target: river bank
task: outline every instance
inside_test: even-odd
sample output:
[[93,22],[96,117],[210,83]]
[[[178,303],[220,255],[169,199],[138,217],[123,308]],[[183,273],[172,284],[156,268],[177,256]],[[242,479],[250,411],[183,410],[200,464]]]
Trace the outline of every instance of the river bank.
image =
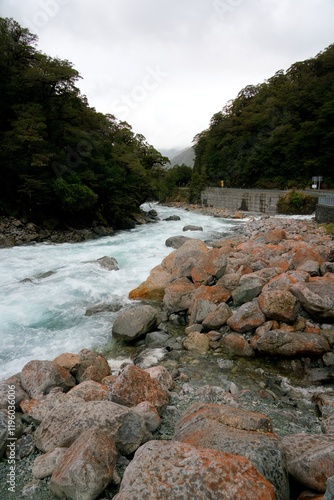
[[[184,313],[173,309],[170,300],[160,311],[158,327],[152,327],[159,335],[140,338],[133,345],[125,347],[113,343],[103,352],[106,359],[116,354],[124,364],[145,370],[150,366],[161,365],[167,370],[173,382],[167,389],[168,402],[161,412],[159,425],[152,432],[153,439],[160,441],[170,441],[175,434],[175,426],[182,413],[195,403],[209,405],[216,404],[265,415],[271,420],[274,433],[282,440],[288,436],[303,434],[311,434],[313,439],[326,435],[324,424],[330,416],[333,405],[332,376],[334,339],[331,318],[315,318],[304,309],[299,311],[295,318],[266,318],[258,328],[267,325],[261,332],[250,326],[243,332],[239,331],[234,339],[258,342],[259,337],[266,335],[266,330],[271,322],[269,331],[302,332],[310,339],[314,336],[328,339],[330,345],[322,355],[309,352],[291,356],[271,355],[251,356],[240,354],[238,341],[227,345],[235,351],[226,352],[226,339],[231,332],[224,324],[215,330],[203,330],[201,336],[209,339],[205,352],[185,346],[185,340],[189,338],[191,332],[185,328],[204,323],[198,316],[191,326]],[[261,287],[266,286],[273,280],[276,284],[289,276],[296,280],[298,274],[309,281],[326,278],[329,285],[333,272],[333,241],[320,226],[309,220],[264,218],[245,223],[235,228],[227,238],[212,240],[209,249],[227,249],[227,245],[232,245],[225,254],[228,259],[222,276],[225,286],[239,275],[239,282],[234,281],[234,291],[240,284],[240,277],[254,284],[254,279],[263,279],[268,269],[277,269]],[[17,466],[17,491],[21,492],[25,482],[34,481],[35,490],[29,497],[39,499],[51,498],[49,490],[50,479],[33,479],[31,473],[32,455],[28,454]],[[124,398],[116,389],[119,367],[112,372],[110,379],[100,378],[99,382],[106,387],[107,401]],[[58,363],[69,371],[75,378],[74,387],[77,391],[88,377],[78,374],[81,361],[73,354],[72,364],[58,359]],[[300,482],[290,480],[290,498],[296,500],[307,487]],[[113,498],[119,488],[115,480],[99,498]],[[322,258],[320,262],[311,251],[302,262],[292,261],[299,249],[304,254],[310,248]],[[116,465],[119,476],[123,473],[126,462],[123,455]],[[34,404],[25,405],[25,416],[36,415],[33,410]],[[320,499],[324,496],[315,490],[312,498]],[[333,432],[327,429],[327,445]],[[32,433],[26,430],[32,422],[23,431],[24,437]],[[333,461],[332,451],[328,451],[328,459]],[[42,401],[50,400],[45,392]],[[185,264],[179,261],[178,270]],[[235,292],[232,300],[237,302],[237,297]],[[36,453],[33,445],[29,453]],[[58,410],[54,406],[53,412],[56,416]],[[34,395],[29,385],[30,397]],[[230,299],[224,299],[233,307]],[[211,290],[216,285],[212,281]],[[129,390],[135,386],[128,384]],[[282,494],[280,498],[289,498]]]

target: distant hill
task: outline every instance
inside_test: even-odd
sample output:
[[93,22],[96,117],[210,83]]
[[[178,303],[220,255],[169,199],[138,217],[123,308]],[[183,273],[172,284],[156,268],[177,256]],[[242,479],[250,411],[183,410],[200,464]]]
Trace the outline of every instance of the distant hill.
[[194,164],[195,154],[195,152],[192,146],[181,151],[175,156],[169,161],[171,161],[171,165],[172,167],[176,165],[185,165],[192,168]]

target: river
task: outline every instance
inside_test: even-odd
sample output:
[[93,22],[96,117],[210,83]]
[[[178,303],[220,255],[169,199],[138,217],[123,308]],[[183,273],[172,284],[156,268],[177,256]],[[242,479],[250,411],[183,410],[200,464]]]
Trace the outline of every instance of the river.
[[[115,235],[77,244],[40,244],[0,249],[0,380],[20,371],[27,362],[33,359],[51,359],[64,352],[77,353],[82,347],[101,350],[111,337],[112,322],[116,313],[85,315],[86,309],[102,303],[118,303],[122,305],[129,303],[128,293],[146,279],[151,269],[158,264],[173,249],[166,247],[165,242],[168,237],[182,234],[204,240],[227,234],[242,221],[215,218],[180,209],[154,205],[143,206],[145,210],[152,208],[157,210],[160,220],[156,223],[141,225],[132,230],[115,232]],[[105,255],[118,259],[119,271],[107,271],[94,261]],[[190,224],[203,226],[203,232],[183,232],[183,227]],[[181,221],[163,221],[171,215],[180,215]]]

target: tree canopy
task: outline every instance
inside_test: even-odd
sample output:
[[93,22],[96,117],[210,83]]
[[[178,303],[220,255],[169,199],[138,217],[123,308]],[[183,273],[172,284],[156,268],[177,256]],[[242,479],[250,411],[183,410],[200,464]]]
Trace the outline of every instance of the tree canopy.
[[141,134],[134,134],[129,124],[118,120],[111,114],[105,115],[90,107],[85,96],[81,95],[77,85],[80,76],[69,61],[49,57],[36,49],[37,37],[12,19],[0,18],[0,143],[0,164],[1,172],[0,195],[0,214],[27,218],[40,223],[53,221],[59,224],[86,225],[95,220],[121,228],[125,227],[130,215],[144,202],[155,197],[153,178],[168,160],[150,145]]
[[323,176],[325,186],[334,188],[334,44],[313,58],[293,64],[286,72],[281,70],[268,80],[261,84],[247,86],[239,92],[236,98],[213,116],[208,129],[198,134],[193,141],[196,155],[192,182],[194,198],[203,185],[218,185],[222,179],[227,187],[268,188],[310,187],[313,176]]

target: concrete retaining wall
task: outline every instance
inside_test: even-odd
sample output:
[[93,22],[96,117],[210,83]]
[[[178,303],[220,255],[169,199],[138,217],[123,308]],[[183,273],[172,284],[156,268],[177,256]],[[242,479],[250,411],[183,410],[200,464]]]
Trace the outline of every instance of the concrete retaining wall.
[[235,189],[233,188],[206,188],[201,194],[201,201],[203,206],[212,206],[218,208],[225,208],[232,211],[243,210],[254,212],[259,212],[271,214],[275,214],[278,200],[286,191],[280,190]]
[[332,205],[319,205],[319,203],[316,207],[316,214],[315,219],[316,217],[316,222],[321,223],[334,223],[334,206]]

